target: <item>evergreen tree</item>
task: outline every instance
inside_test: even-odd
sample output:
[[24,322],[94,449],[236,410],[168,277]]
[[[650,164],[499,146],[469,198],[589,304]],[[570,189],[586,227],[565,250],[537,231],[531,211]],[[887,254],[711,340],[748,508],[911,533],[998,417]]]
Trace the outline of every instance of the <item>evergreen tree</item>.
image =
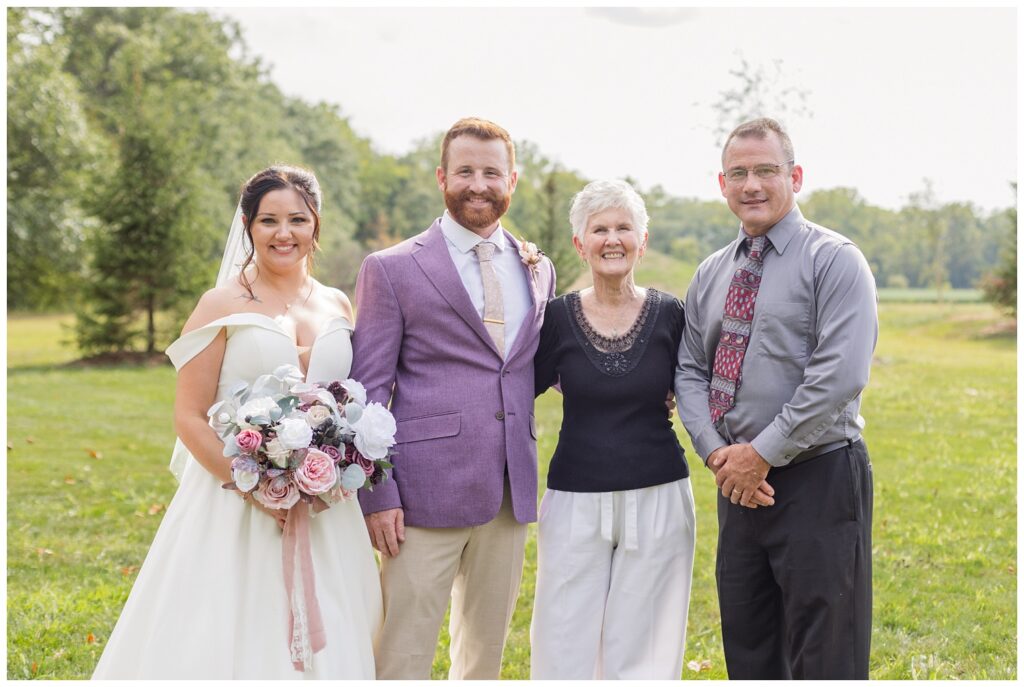
[[[182,142],[171,134],[169,128],[146,120],[143,114],[120,142],[120,158],[117,171],[97,199],[94,211],[105,229],[91,237],[92,264],[85,292],[87,307],[79,312],[77,330],[78,347],[85,353],[99,353],[131,349],[140,337],[148,354],[156,351],[157,329],[156,316],[159,311],[173,308],[192,295],[207,278],[203,265],[202,237],[196,222],[198,192],[191,162],[181,151]],[[137,328],[140,313],[144,318],[141,329]]]

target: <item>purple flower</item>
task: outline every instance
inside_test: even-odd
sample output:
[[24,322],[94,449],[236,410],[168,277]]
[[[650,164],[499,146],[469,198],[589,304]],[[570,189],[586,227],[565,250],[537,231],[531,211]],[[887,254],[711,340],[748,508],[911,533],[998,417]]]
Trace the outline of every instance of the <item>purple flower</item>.
[[327,455],[336,463],[342,459],[342,453],[338,449],[333,446],[327,445],[321,445],[319,448],[320,451]]

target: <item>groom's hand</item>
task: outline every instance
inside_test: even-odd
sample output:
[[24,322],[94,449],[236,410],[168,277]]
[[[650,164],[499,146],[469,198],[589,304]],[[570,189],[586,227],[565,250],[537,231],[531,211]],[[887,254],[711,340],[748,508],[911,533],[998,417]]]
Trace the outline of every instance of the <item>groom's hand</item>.
[[404,511],[400,507],[372,513],[364,517],[372,545],[383,555],[391,557],[397,556],[399,552],[399,545],[405,540],[404,525]]

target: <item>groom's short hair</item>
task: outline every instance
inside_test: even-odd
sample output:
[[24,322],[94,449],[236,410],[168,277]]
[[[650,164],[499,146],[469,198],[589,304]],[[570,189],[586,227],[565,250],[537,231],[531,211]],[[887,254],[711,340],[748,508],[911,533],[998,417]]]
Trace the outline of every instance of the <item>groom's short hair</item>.
[[441,144],[441,168],[447,171],[448,151],[451,141],[462,135],[469,135],[484,141],[498,139],[504,141],[508,152],[510,172],[515,168],[515,149],[511,137],[505,129],[498,125],[485,119],[473,117],[467,117],[459,120],[448,130]]

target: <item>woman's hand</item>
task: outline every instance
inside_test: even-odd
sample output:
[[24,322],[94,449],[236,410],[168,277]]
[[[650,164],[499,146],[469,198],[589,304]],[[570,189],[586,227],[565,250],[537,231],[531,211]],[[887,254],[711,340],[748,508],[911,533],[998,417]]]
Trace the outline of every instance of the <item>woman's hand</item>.
[[668,418],[671,419],[673,412],[677,405],[674,398],[674,394],[672,390],[670,390],[667,395],[666,400],[666,406],[668,413]]
[[256,509],[265,513],[274,519],[281,530],[284,529],[288,511],[287,509],[272,509],[268,508],[251,498],[244,498],[244,500],[252,505]]

